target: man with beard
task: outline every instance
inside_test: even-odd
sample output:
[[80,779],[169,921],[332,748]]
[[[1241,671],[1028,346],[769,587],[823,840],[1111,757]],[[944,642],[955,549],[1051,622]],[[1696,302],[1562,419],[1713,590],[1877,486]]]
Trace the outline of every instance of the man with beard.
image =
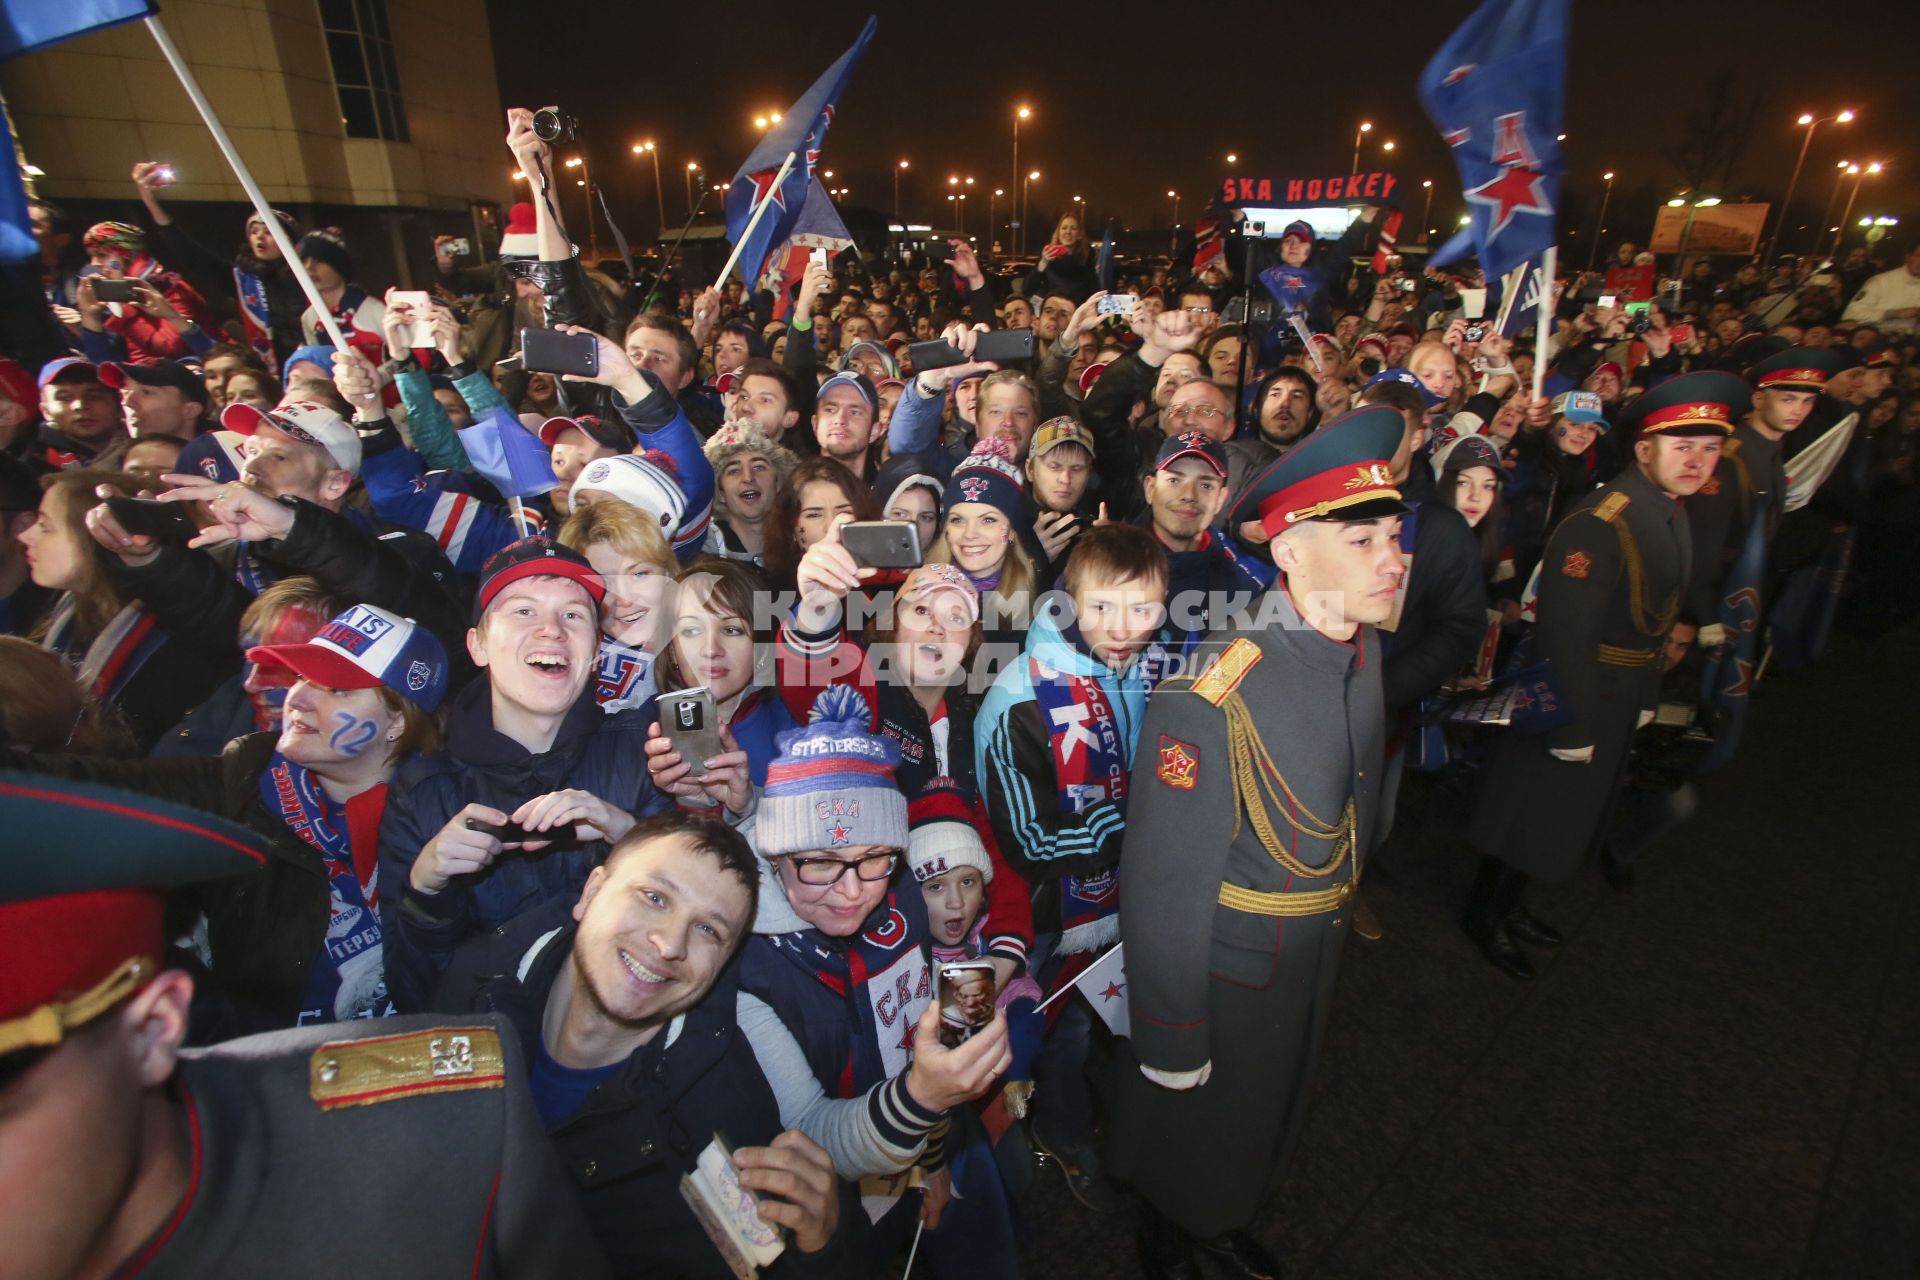
[[1846,367],[1846,358],[1833,349],[1792,347],[1754,363],[1746,372],[1755,389],[1750,413],[1745,416],[1724,447],[1714,474],[1685,505],[1692,533],[1693,560],[1687,611],[1700,622],[1700,642],[1705,648],[1723,644],[1728,639],[1718,619],[1726,574],[1746,543],[1753,518],[1764,518],[1769,542],[1780,524],[1787,490],[1783,451],[1787,437],[1807,421],[1830,377]]
[[1568,719],[1537,736],[1506,735],[1496,744],[1468,837],[1484,854],[1461,925],[1491,964],[1518,980],[1534,977],[1534,966],[1517,942],[1554,946],[1559,937],[1529,913],[1522,898],[1529,878],[1565,882],[1589,863],[1622,781],[1633,732],[1656,708],[1663,644],[1680,611],[1691,573],[1693,542],[1684,502],[1711,480],[1734,421],[1749,406],[1750,390],[1744,379],[1718,371],[1683,375],[1645,393],[1621,412],[1620,430],[1639,430],[1633,465],[1571,512],[1548,539],[1539,572],[1537,657],[1551,662]]
[[[41,424],[26,456],[33,466],[52,470],[79,466],[112,465],[111,459],[124,449],[128,436],[114,391],[102,382],[96,366],[76,357],[64,357],[48,363],[39,373]],[[150,422],[165,422],[162,403],[171,397],[184,420],[189,371],[175,365],[183,376],[170,392],[148,387],[127,399],[139,399]],[[206,411],[206,396],[201,390],[194,419]],[[171,435],[157,425],[152,430]]]
[[679,1191],[711,1134],[725,1134],[742,1187],[761,1197],[757,1211],[764,1222],[793,1232],[789,1248],[769,1269],[770,1277],[842,1276],[854,1269],[863,1221],[853,1183],[838,1180],[829,1153],[796,1129],[784,1128],[776,1101],[736,1020],[737,976],[729,963],[750,931],[759,879],[756,857],[743,836],[716,818],[680,812],[642,821],[592,871],[578,900],[551,902],[470,943],[456,957],[435,1003],[448,1013],[495,1012],[509,1021],[529,1062],[532,1097],[565,1165],[576,1172],[575,1191],[590,1224],[620,1276],[727,1278],[734,1274]]
[[870,481],[878,464],[874,440],[879,409],[878,393],[870,379],[858,372],[844,371],[833,375],[821,384],[816,398],[813,419],[813,434],[821,454],[841,463],[864,481]]
[[1249,478],[1273,463],[1317,426],[1321,416],[1317,407],[1318,385],[1308,372],[1295,366],[1284,366],[1268,374],[1255,388],[1252,402],[1257,408],[1257,435],[1230,440],[1227,444],[1230,492],[1239,493]]
[[1375,406],[1323,427],[1254,480],[1234,506],[1232,525],[1258,521],[1271,540],[1282,583],[1257,601],[1256,627],[1210,634],[1202,651],[1216,658],[1201,674],[1170,677],[1149,701],[1143,724],[1120,864],[1120,923],[1131,984],[1132,1033],[1114,1100],[1110,1163],[1147,1201],[1139,1239],[1143,1268],[1151,1278],[1196,1276],[1196,1248],[1229,1277],[1277,1277],[1278,1263],[1247,1231],[1300,1128],[1345,936],[1346,909],[1372,842],[1385,732],[1375,625],[1391,612],[1401,572],[1396,528],[1404,509],[1388,469],[1405,424],[1393,409]]

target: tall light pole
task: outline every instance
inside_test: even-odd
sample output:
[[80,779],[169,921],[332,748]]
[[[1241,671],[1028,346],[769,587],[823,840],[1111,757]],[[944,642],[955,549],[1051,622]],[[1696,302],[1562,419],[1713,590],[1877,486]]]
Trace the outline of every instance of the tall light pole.
[[997,223],[995,215],[995,206],[998,199],[1005,195],[1004,189],[994,188],[989,195],[989,211],[987,228],[989,245],[990,253],[995,242],[994,238],[997,233]]
[[1837,171],[1836,181],[1810,247],[1810,252],[1817,250],[1820,240],[1831,226],[1832,210],[1838,200],[1839,193],[1844,185],[1850,164],[1849,160],[1841,159],[1836,166]]
[[600,256],[600,252],[597,241],[597,225],[594,215],[594,198],[587,159],[583,153],[563,161],[563,167],[569,169],[577,167],[581,170],[581,178],[576,181],[585,188],[587,217],[589,234],[588,255],[597,262]]
[[1422,185],[1424,191],[1423,208],[1420,226],[1422,246],[1427,245],[1430,239],[1428,222],[1433,194],[1433,180],[1423,180]]
[[664,210],[664,197],[659,168],[659,152],[654,142],[649,139],[632,147],[632,152],[636,155],[646,154],[651,156],[653,163],[660,229],[660,236],[664,237],[666,228],[666,216]]
[[1846,226],[1861,186],[1864,176],[1877,175],[1882,171],[1884,166],[1879,162],[1873,162],[1863,168],[1857,165],[1848,165],[1847,174],[1855,179],[1847,203],[1836,227],[1834,241],[1830,256],[1838,257]]
[[[1015,184],[1021,184],[1021,170],[1019,158],[1019,135],[1021,122],[1030,118],[1032,113],[1027,105],[1022,104],[1015,109],[1013,128],[1013,172]],[[1024,238],[1024,204],[1025,186],[1020,185],[1021,198],[1017,203],[1011,219],[1010,238],[1015,253],[1019,254]]]
[[685,180],[687,203],[689,218],[693,216],[695,205],[693,191],[693,176],[701,167],[697,161],[688,161],[685,167]]
[[1169,189],[1166,194],[1172,203],[1172,229],[1170,239],[1170,253],[1177,250],[1179,222],[1179,206],[1180,198],[1177,190]]
[[1796,121],[1805,131],[1773,231],[1763,247],[1760,257],[1763,262],[1777,244],[1784,227],[1784,223],[1813,136],[1819,124],[1828,122],[1849,123],[1856,117],[1852,109],[1845,109],[1830,117],[1824,117],[1811,113],[1802,113]]
[[1371,122],[1362,121],[1359,125],[1357,130],[1354,144],[1352,166],[1349,176],[1357,175],[1360,150],[1364,136],[1374,128]]
[[902,159],[897,162],[893,175],[894,195],[894,221],[897,225],[902,223],[900,197],[900,174],[910,167],[908,159]]
[[1596,264],[1598,252],[1605,228],[1605,220],[1615,176],[1615,172],[1609,171],[1603,174],[1605,185],[1602,204],[1596,224],[1595,234],[1590,248],[1589,261],[1586,269],[1591,272]]
[[1041,180],[1041,171],[1035,169],[1027,172],[1023,177],[1020,188],[1018,221],[1016,225],[1018,232],[1018,243],[1023,245],[1025,232],[1024,222],[1028,203],[1028,183]]

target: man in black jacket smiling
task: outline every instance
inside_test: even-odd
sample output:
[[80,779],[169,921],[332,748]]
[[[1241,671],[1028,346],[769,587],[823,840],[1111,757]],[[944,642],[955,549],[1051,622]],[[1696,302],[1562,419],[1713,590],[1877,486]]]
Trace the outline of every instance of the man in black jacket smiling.
[[760,1215],[788,1232],[786,1251],[769,1270],[776,1277],[848,1275],[858,1254],[847,1249],[851,1233],[865,1223],[850,1184],[841,1183],[826,1152],[798,1131],[782,1131],[776,1101],[735,1021],[734,953],[751,928],[758,882],[757,863],[745,838],[719,820],[682,812],[655,817],[634,828],[590,876],[577,904],[550,903],[472,942],[455,958],[435,1003],[446,1011],[490,1010],[505,1015],[524,1045],[535,1103],[571,1174],[590,1223],[621,1276],[726,1277],[732,1274],[679,1193],[679,1181],[718,1132],[732,1148],[741,1185],[760,1197]]

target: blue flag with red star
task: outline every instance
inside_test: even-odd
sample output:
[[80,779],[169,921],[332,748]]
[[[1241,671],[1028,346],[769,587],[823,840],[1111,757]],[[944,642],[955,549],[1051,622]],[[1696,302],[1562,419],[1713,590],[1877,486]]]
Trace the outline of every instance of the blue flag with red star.
[[1556,211],[1562,169],[1558,142],[1564,111],[1569,0],[1486,0],[1441,47],[1419,77],[1418,89],[1423,106],[1452,150],[1471,216],[1471,233],[1487,276],[1503,275],[1556,241]]
[[[790,238],[806,201],[816,164],[839,100],[854,67],[874,35],[878,20],[870,16],[858,39],[775,124],[737,171],[727,189],[725,212],[728,240],[742,247],[738,260],[742,276],[750,288],[758,286],[771,252]],[[773,203],[741,245],[754,210],[764,200]],[[790,154],[796,158],[783,177],[779,176]]]

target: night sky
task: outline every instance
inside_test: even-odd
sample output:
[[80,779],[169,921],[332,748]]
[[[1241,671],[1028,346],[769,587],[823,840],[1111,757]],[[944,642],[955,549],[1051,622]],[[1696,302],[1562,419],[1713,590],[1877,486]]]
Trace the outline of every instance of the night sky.
[[[1132,226],[1169,224],[1173,188],[1187,223],[1237,151],[1242,175],[1346,175],[1358,122],[1373,121],[1360,164],[1392,169],[1413,192],[1408,221],[1418,218],[1420,180],[1436,181],[1431,223],[1447,230],[1464,209],[1455,173],[1414,92],[1419,67],[1474,4],[1464,0],[1361,5],[999,4],[889,6],[841,104],[822,159],[854,203],[890,212],[894,162],[911,160],[901,186],[902,213],[918,222],[947,211],[947,175],[975,176],[966,229],[979,235],[992,187],[1011,188],[1013,108],[1024,101],[1035,114],[1021,129],[1020,167],[1043,172],[1030,195],[1037,227],[1081,194],[1098,222],[1115,214]],[[1897,0],[1863,23],[1854,8],[1765,0],[1665,5],[1646,10],[1581,0],[1574,5],[1562,239],[1579,258],[1591,240],[1603,170],[1616,170],[1608,240],[1645,230],[1656,207],[1683,184],[1661,152],[1725,68],[1742,97],[1761,90],[1761,107],[1721,197],[1779,198],[1803,133],[1792,121],[1802,111],[1858,110],[1854,123],[1818,127],[1794,203],[1810,227],[1833,191],[1838,159],[1883,160],[1888,172],[1865,180],[1855,212],[1901,216],[1900,236],[1920,233],[1920,82],[1912,64],[1920,39],[1920,4]],[[502,95],[508,105],[564,104],[581,117],[595,176],[630,232],[644,238],[656,221],[651,162],[628,149],[646,137],[659,143],[669,222],[685,218],[684,164],[699,159],[716,183],[728,179],[755,143],[754,114],[786,107],[856,37],[869,5],[589,0],[567,6],[488,0]],[[562,11],[578,35],[556,38],[549,26]]]

